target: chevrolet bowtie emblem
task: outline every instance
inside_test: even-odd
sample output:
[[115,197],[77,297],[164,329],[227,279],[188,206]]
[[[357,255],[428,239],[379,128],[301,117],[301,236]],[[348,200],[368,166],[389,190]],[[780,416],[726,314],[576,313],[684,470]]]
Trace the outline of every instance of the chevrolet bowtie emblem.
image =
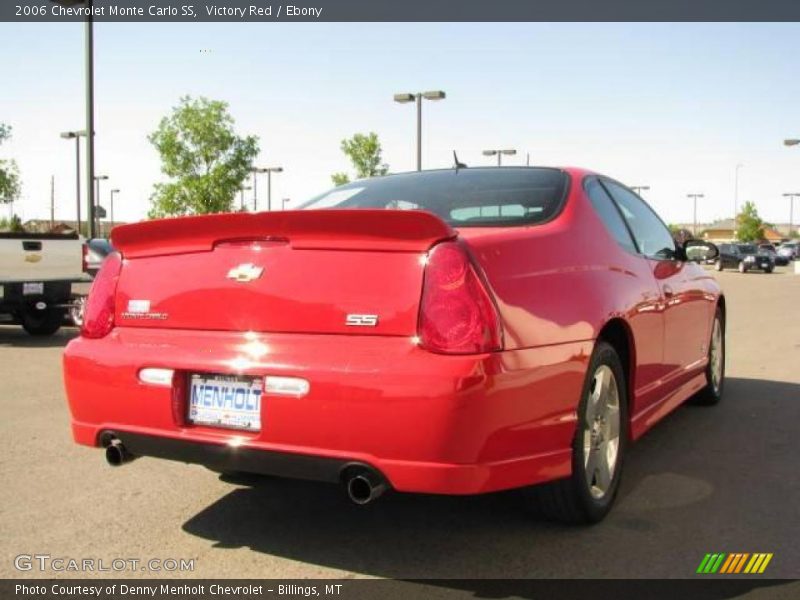
[[227,278],[232,279],[238,282],[249,282],[259,278],[262,274],[264,269],[251,263],[244,263],[233,268],[227,273]]

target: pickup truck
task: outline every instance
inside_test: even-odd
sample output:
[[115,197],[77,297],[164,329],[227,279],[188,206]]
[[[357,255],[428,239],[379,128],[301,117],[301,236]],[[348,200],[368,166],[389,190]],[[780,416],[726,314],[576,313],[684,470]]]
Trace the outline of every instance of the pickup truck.
[[10,316],[13,321],[20,324],[30,335],[50,335],[56,332],[64,322],[66,312],[73,304],[73,284],[86,283],[91,281],[85,270],[84,260],[85,252],[83,241],[77,234],[0,233],[0,316]]

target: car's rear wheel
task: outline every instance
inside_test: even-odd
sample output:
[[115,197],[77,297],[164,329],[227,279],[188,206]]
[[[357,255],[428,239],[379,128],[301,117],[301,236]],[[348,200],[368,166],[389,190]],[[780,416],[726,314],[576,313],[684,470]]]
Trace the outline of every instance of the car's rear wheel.
[[764,270],[765,273],[769,274],[773,272],[774,268],[773,266],[768,266],[770,267],[766,267]]
[[694,403],[709,406],[718,404],[722,397],[725,379],[725,337],[724,320],[721,309],[717,307],[716,311],[709,344],[706,374],[707,386],[692,398]]
[[23,312],[21,316],[21,323],[23,328],[28,334],[36,336],[44,336],[51,335],[58,331],[63,323],[64,315],[64,311],[61,309],[50,307],[41,310],[33,307],[28,307]]
[[572,448],[572,474],[569,478],[526,489],[536,509],[547,518],[570,523],[593,523],[602,520],[611,508],[620,483],[624,455],[627,445],[627,389],[621,362],[614,347],[603,341],[598,341],[592,356],[578,409],[578,422]]
[[715,266],[715,271],[722,271],[723,269],[723,264],[721,259],[716,260],[714,267]]

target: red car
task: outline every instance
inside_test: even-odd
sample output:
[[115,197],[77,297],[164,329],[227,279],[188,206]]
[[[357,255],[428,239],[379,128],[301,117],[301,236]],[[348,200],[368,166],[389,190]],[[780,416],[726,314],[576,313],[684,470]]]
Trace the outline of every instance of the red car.
[[106,260],[89,295],[82,333],[65,350],[64,369],[75,441],[105,448],[107,460],[115,466],[142,455],[203,464],[217,471],[268,474],[342,483],[353,501],[366,504],[384,490],[467,495],[521,487],[550,518],[591,523],[606,515],[618,488],[627,446],[689,397],[710,405],[720,400],[724,378],[725,301],[716,282],[702,267],[686,260],[686,247],[710,260],[717,248],[699,240],[678,246],[661,220],[639,196],[611,179],[580,169],[505,167],[429,171],[380,177],[339,187],[290,212],[215,215],[144,222],[115,228],[111,239],[117,251]]

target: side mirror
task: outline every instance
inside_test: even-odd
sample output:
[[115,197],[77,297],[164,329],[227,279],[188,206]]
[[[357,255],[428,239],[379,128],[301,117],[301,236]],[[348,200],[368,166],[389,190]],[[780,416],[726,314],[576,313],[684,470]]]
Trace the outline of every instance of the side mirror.
[[716,259],[719,255],[719,249],[715,244],[702,240],[694,239],[685,241],[681,247],[684,260],[694,262],[704,262]]

